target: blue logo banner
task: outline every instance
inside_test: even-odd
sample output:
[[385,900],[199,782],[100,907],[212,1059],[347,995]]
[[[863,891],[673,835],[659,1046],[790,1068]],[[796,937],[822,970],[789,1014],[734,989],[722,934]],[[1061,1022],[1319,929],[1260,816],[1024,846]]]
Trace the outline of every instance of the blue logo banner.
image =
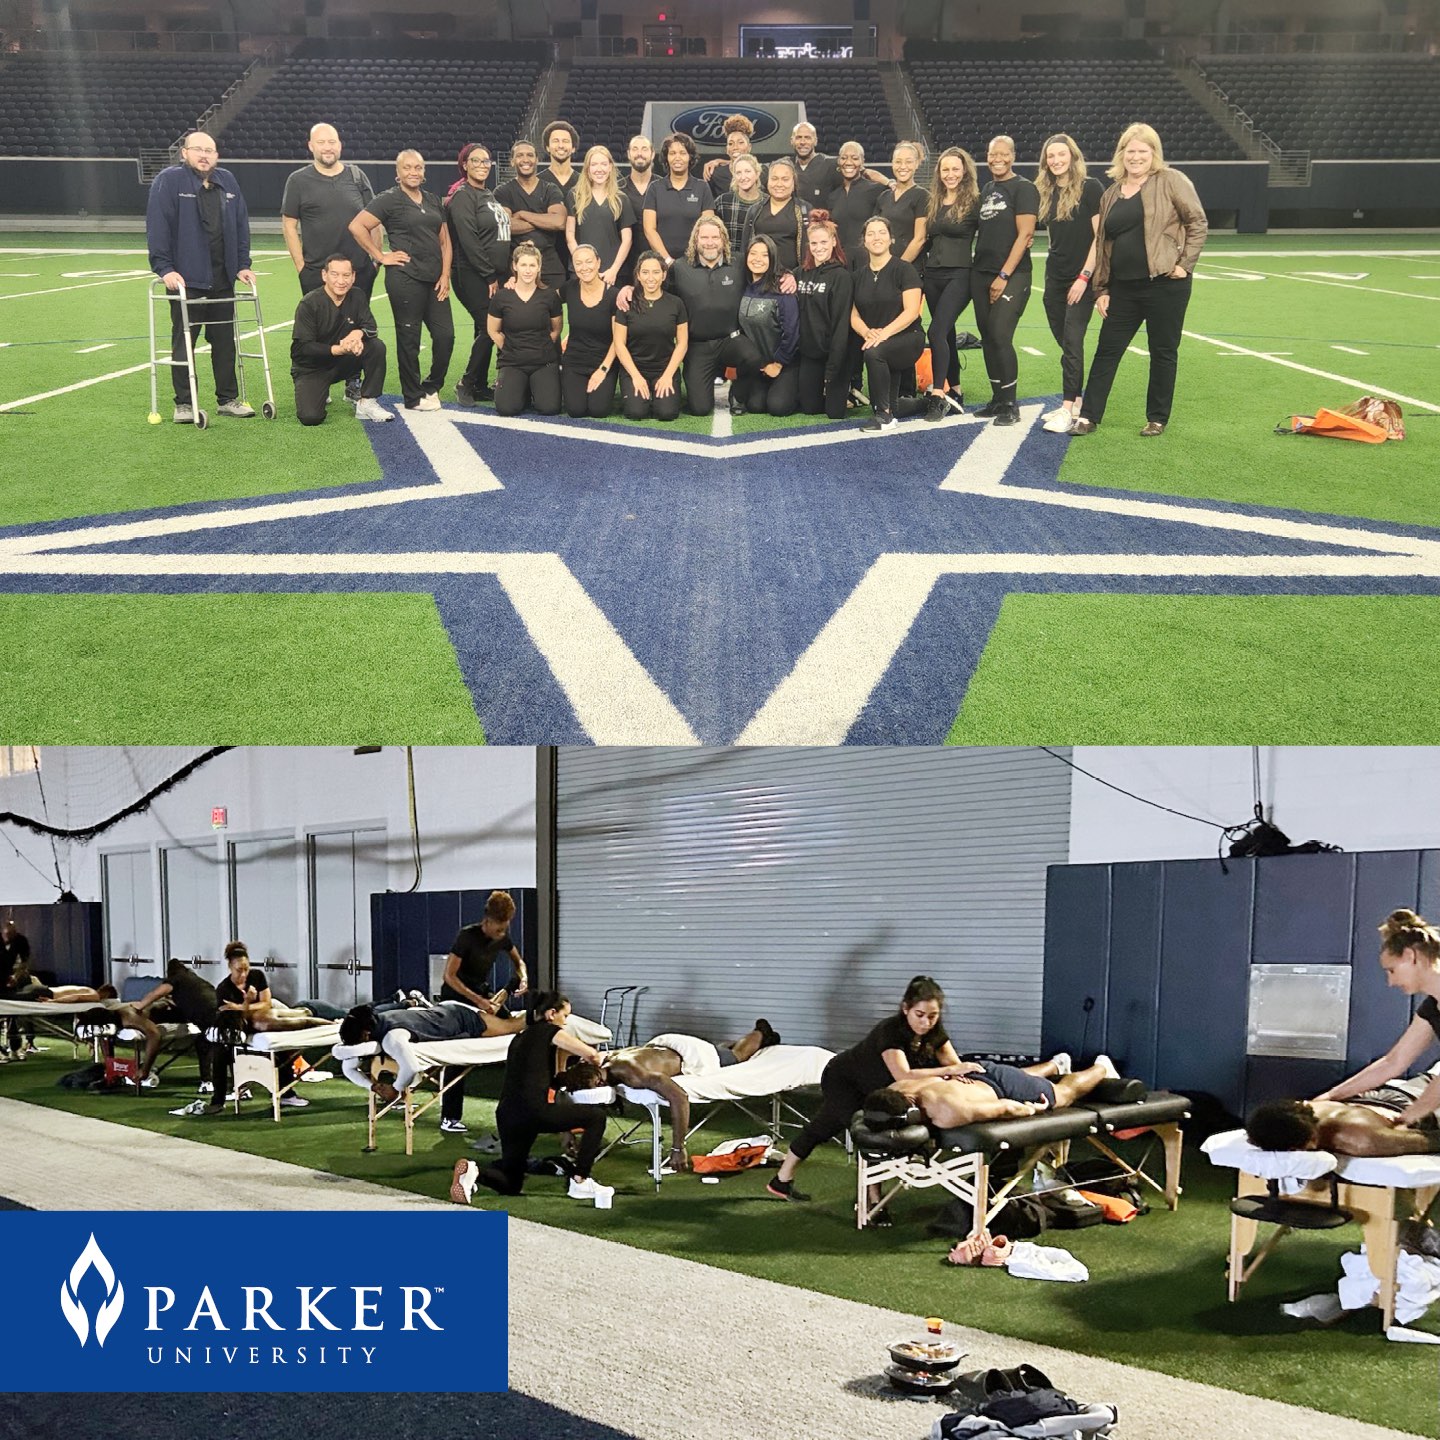
[[507,1216],[501,1212],[469,1212],[265,1213],[0,1213],[0,1242],[13,1292],[27,1297],[23,1344],[0,1346],[0,1390],[16,1392],[497,1392],[508,1388]]

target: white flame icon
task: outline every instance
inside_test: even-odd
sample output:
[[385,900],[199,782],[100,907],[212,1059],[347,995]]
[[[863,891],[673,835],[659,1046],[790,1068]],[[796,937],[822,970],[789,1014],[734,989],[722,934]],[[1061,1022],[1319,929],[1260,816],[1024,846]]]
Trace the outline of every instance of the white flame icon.
[[107,1258],[98,1245],[92,1232],[84,1249],[70,1270],[67,1281],[62,1283],[60,1302],[63,1313],[83,1347],[86,1343],[90,1329],[89,1317],[78,1299],[78,1287],[87,1270],[93,1266],[106,1285],[106,1299],[99,1307],[95,1318],[94,1331],[98,1346],[102,1345],[119,1317],[124,1301],[123,1288]]

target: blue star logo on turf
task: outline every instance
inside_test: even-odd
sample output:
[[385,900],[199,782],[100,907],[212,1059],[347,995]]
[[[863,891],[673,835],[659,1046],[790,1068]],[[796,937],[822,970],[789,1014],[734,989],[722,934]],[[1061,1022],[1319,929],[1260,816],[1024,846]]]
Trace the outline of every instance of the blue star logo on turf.
[[493,743],[725,744],[939,743],[947,735],[1006,594],[1023,591],[1197,594],[1433,594],[1440,590],[1440,535],[1421,529],[1065,485],[1056,478],[1066,442],[1039,429],[1040,404],[1025,404],[1020,425],[1002,428],[961,417],[871,441],[853,426],[812,426],[745,436],[694,437],[613,423],[502,419],[486,411],[400,412],[404,424],[370,429],[384,480],[317,493],[0,532],[0,588],[11,591],[147,593],[423,591],[433,595],[486,733]]

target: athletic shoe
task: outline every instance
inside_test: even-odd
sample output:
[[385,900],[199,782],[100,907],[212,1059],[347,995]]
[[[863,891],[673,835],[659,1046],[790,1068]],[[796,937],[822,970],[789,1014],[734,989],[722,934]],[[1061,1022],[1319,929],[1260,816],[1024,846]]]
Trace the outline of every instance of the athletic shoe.
[[431,1008],[433,1003],[428,995],[417,989],[413,989],[406,993],[406,999],[416,1007]]
[[453,1170],[449,1196],[452,1201],[458,1204],[468,1205],[472,1203],[474,1191],[478,1182],[480,1167],[473,1161],[463,1158],[456,1161]]
[[861,428],[861,433],[868,436],[876,436],[898,431],[899,427],[899,422],[893,415],[883,411],[876,411],[872,416]]
[[213,1082],[207,1081],[201,1081],[197,1088],[197,1093],[201,1095],[213,1095],[214,1091],[214,1087]]
[[799,1202],[807,1202],[812,1198],[807,1194],[794,1189],[794,1181],[782,1181],[778,1177],[768,1180],[766,1187],[766,1193],[775,1198],[788,1201]]
[[175,424],[193,424],[195,419],[194,410],[189,404],[176,404],[173,413],[173,419]]
[[440,1131],[444,1134],[468,1134],[468,1127],[463,1120],[455,1119],[442,1119],[440,1123]]
[[1021,417],[1018,406],[1012,403],[1000,405],[994,414],[992,423],[998,426],[1008,426],[1020,423]]
[[1163,434],[1166,428],[1166,422],[1150,421],[1139,432],[1142,437],[1149,438],[1155,437]]
[[310,1102],[304,1098],[293,1093],[282,1096],[279,1101],[280,1106],[288,1108],[307,1108]]
[[156,1088],[159,1084],[159,1076],[153,1073],[151,1073],[138,1080],[138,1085],[142,1088]]
[[862,408],[868,406],[868,400],[864,393],[857,387],[853,387],[848,391],[847,400],[847,408]]
[[254,408],[244,401],[237,399],[221,404],[217,407],[217,414],[233,418],[254,418],[256,412]]
[[404,1005],[408,1004],[408,995],[406,991],[398,988],[394,995],[394,1000],[397,1004]]
[[1000,411],[1004,403],[997,398],[992,398],[992,400],[974,412],[979,418],[994,418]]
[[1115,1080],[1122,1078],[1118,1069],[1111,1058],[1105,1054],[1099,1054],[1093,1063],[1103,1068],[1107,1079]]
[[1074,422],[1074,418],[1068,410],[1060,409],[1043,418],[1042,427],[1046,432],[1054,434],[1071,434]]
[[190,1118],[205,1115],[210,1108],[204,1100],[197,1099],[177,1109],[169,1111],[170,1115]]
[[475,400],[481,402],[486,402],[493,401],[494,397],[494,391],[491,387],[484,385],[473,387],[471,392]]
[[361,398],[363,379],[360,375],[349,377],[345,382],[344,397],[348,403],[357,404]]
[[614,1192],[613,1187],[606,1187],[595,1181],[592,1176],[583,1180],[571,1179],[568,1188],[569,1198],[583,1200],[587,1199],[593,1201],[597,1208],[610,1208],[610,1202],[613,1198]]
[[728,406],[731,416],[738,417],[746,414],[746,409],[741,399],[737,396],[733,394],[729,397]]
[[1097,427],[1094,421],[1081,417],[1077,417],[1071,423],[1068,432],[1071,436],[1085,436],[1093,433]]
[[477,402],[475,394],[469,387],[458,381],[454,388],[454,395],[457,403],[463,407],[468,408],[473,407]]
[[1062,405],[1042,414],[1041,419],[1042,423],[1047,423],[1053,420],[1062,418],[1068,421],[1071,417],[1071,413],[1068,408]]
[[415,408],[422,411],[439,411],[442,407],[438,393],[428,392],[422,395]]
[[357,403],[355,413],[357,418],[363,421],[382,422],[392,421],[395,417],[391,411],[372,398],[363,398]]
[[942,392],[930,391],[927,399],[924,420],[929,423],[935,423],[945,419],[952,413]]
[[1060,1052],[1052,1057],[1052,1061],[1058,1068],[1058,1075],[1063,1076],[1072,1073],[1073,1069],[1072,1056],[1067,1052]]

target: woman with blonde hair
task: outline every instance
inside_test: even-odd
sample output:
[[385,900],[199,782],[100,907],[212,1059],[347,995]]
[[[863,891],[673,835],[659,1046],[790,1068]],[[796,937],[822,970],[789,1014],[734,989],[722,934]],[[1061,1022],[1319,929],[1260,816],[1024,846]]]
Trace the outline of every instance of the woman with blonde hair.
[[1165,165],[1160,138],[1150,126],[1137,122],[1121,133],[1109,175],[1114,182],[1101,197],[1092,288],[1103,323],[1078,417],[1069,428],[1072,435],[1089,435],[1101,421],[1120,360],[1143,323],[1146,330],[1150,369],[1143,437],[1163,435],[1172,410],[1180,339],[1192,286],[1192,274],[1208,233],[1208,221],[1192,183],[1182,174]]
[[960,147],[949,147],[938,156],[934,186],[928,202],[927,225],[930,247],[921,284],[931,320],[927,337],[931,353],[932,380],[924,419],[933,423],[964,410],[955,333],[959,318],[971,300],[972,251],[978,216],[979,189],[976,163],[971,155]]
[[1423,996],[1408,1026],[1385,1054],[1350,1077],[1315,1097],[1319,1101],[1357,1100],[1395,1109],[1391,1123],[1396,1126],[1415,1126],[1440,1110],[1440,1076],[1435,1076],[1417,1098],[1396,1091],[1403,1098],[1387,1106],[1385,1086],[1404,1075],[1440,1040],[1440,931],[1409,909],[1397,909],[1378,927],[1381,938],[1380,962],[1386,973],[1387,985],[1407,996]]
[[916,183],[914,177],[923,159],[922,147],[914,141],[900,141],[894,148],[892,156],[893,182],[882,190],[877,199],[875,213],[887,219],[895,237],[897,257],[919,268],[924,264],[931,193]]
[[488,333],[499,354],[494,402],[497,415],[514,417],[529,408],[542,415],[558,415],[562,404],[558,341],[562,327],[562,308],[560,294],[541,280],[543,260],[540,248],[531,241],[521,241],[512,251],[513,286],[501,286],[491,300],[487,323]]
[[580,244],[592,246],[600,258],[602,279],[605,285],[615,286],[632,248],[634,230],[638,222],[633,203],[619,188],[613,157],[606,147],[596,145],[587,150],[573,189],[567,198],[566,240],[573,267],[574,252]]
[[1066,133],[1058,133],[1048,138],[1041,149],[1036,184],[1039,200],[1037,224],[1047,227],[1049,237],[1043,303],[1049,327],[1062,353],[1062,405],[1042,417],[1047,431],[1066,434],[1079,411],[1084,379],[1084,339],[1095,303],[1090,284],[1094,269],[1099,207],[1104,188],[1098,180],[1088,176],[1085,159],[1076,142]]
[[762,188],[762,166],[753,155],[745,154],[736,157],[730,166],[731,186],[718,196],[715,203],[715,213],[724,222],[729,238],[732,253],[738,253],[742,249],[746,219],[751,209],[765,198]]

